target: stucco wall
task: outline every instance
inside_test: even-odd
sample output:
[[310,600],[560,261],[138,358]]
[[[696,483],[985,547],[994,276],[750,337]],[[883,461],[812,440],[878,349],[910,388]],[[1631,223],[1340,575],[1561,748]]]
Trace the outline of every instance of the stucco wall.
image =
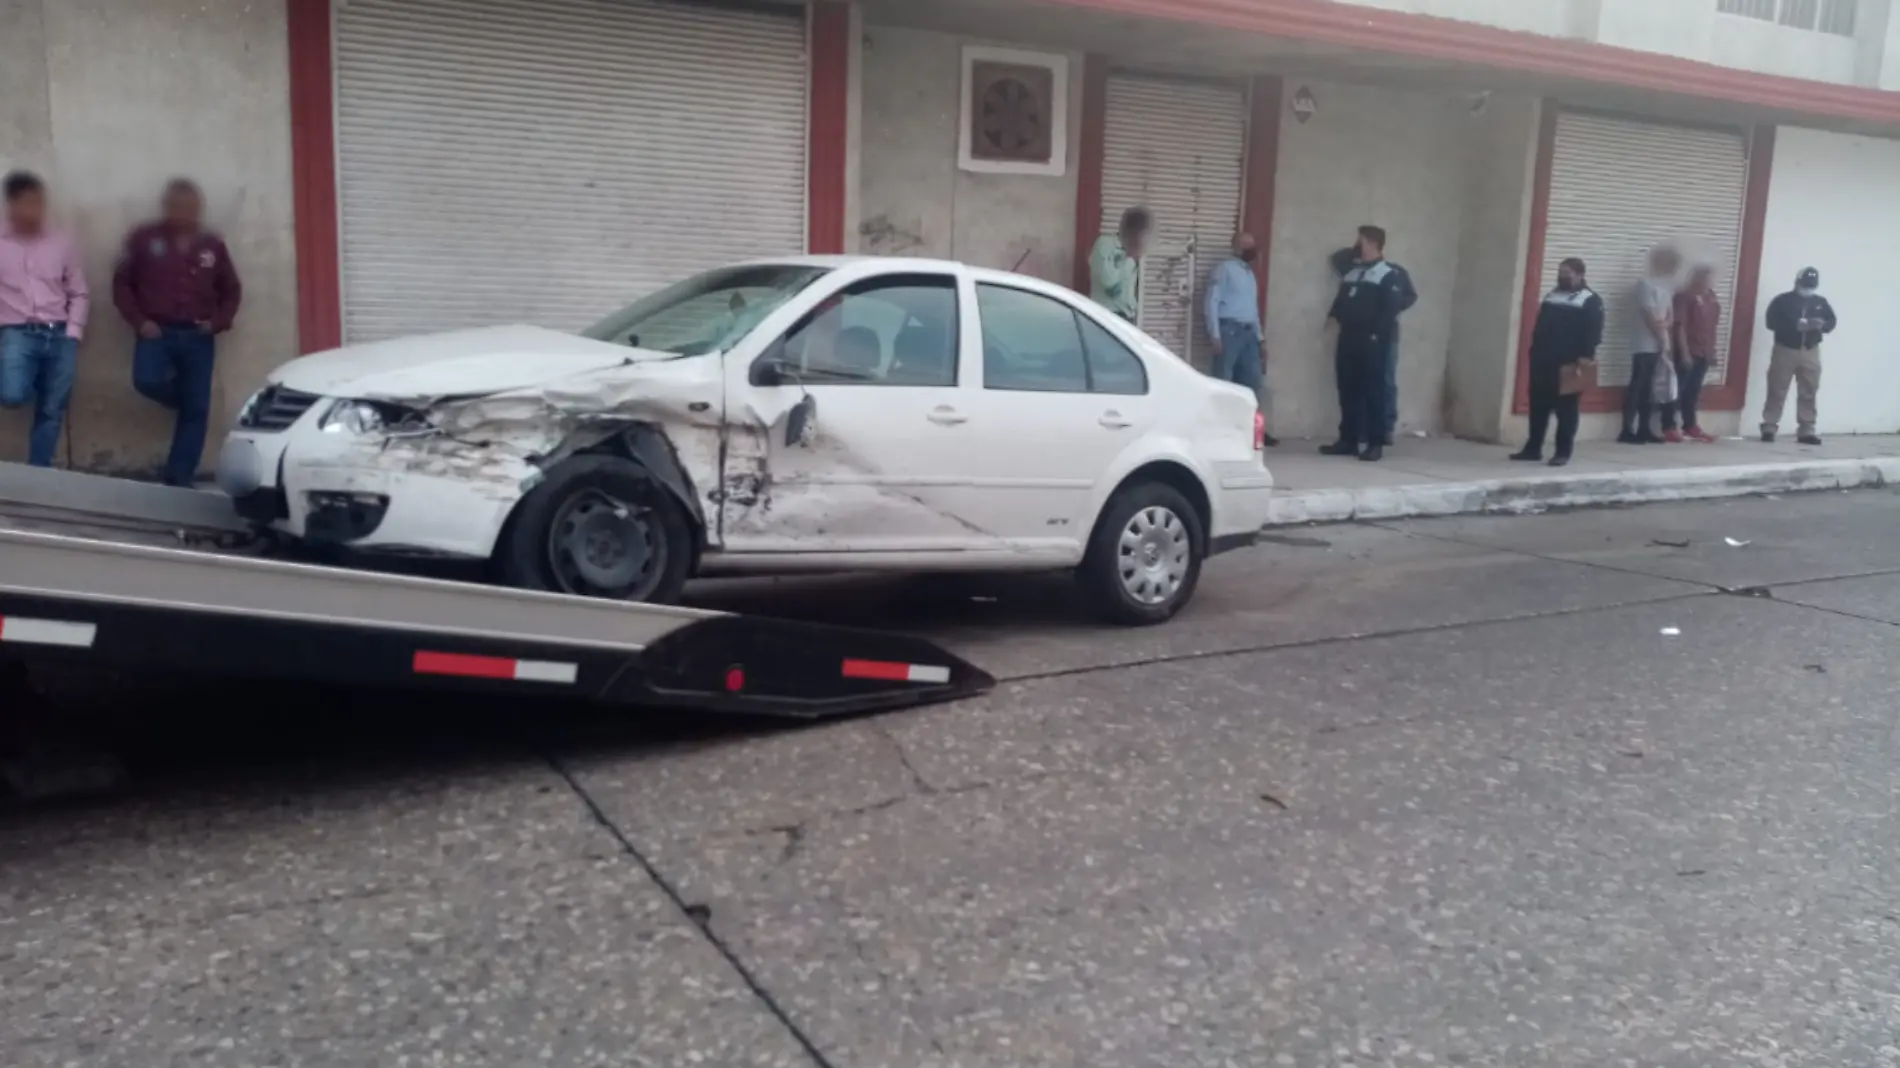
[[[67,428],[71,464],[111,472],[155,469],[169,442],[170,416],[130,390],[131,331],[110,306],[110,273],[124,230],[152,213],[163,182],[174,175],[192,176],[207,190],[209,220],[225,235],[247,291],[236,331],[221,339],[208,467],[225,426],[268,370],[295,355],[296,303],[291,204],[286,27],[283,0],[0,0],[0,165],[32,168],[47,178],[57,217],[82,240],[95,301],[91,328],[80,350],[78,377]],[[0,416],[0,458],[21,459],[25,450],[22,412]]]
[[1511,405],[1521,314],[1521,300],[1541,107],[1536,97],[1499,96],[1492,99],[1485,113],[1469,121],[1460,251],[1446,374],[1447,431],[1462,437],[1490,441],[1501,439]]
[[1460,254],[1467,126],[1472,120],[1469,97],[1326,83],[1288,80],[1289,99],[1304,84],[1317,99],[1317,113],[1304,125],[1288,114],[1282,121],[1267,312],[1272,424],[1276,436],[1323,437],[1336,431],[1338,416],[1331,342],[1322,330],[1337,284],[1327,256],[1352,241],[1356,225],[1383,225],[1390,234],[1389,256],[1412,274],[1422,297],[1403,319],[1400,364],[1400,429],[1434,431],[1443,430],[1446,357]]
[[1889,0],[1860,0],[1855,39],[1781,27],[1776,23],[1717,13],[1714,0],[1334,0],[1343,3],[1462,20],[1516,31],[1568,37],[1746,70],[1820,81],[1893,87],[1900,73],[1885,68]]
[[1861,45],[1854,38],[1791,28],[1757,19],[1719,15],[1711,19],[1707,60],[1718,65],[1757,72],[1843,84],[1855,84],[1860,78]]
[[1068,166],[1061,177],[965,173],[958,168],[956,151],[961,93],[961,49],[964,44],[1002,44],[929,31],[868,24],[861,34],[859,185],[856,198],[858,250],[865,253],[922,255],[952,258],[978,265],[1019,271],[1066,285],[1073,282],[1075,175],[1079,149],[1081,55],[1070,55]]
[[[1778,133],[1763,247],[1759,308],[1764,316],[1770,299],[1791,287],[1797,271],[1810,264],[1822,272],[1822,290],[1837,311],[1841,324],[1824,346],[1818,427],[1821,433],[1900,433],[1900,307],[1882,270],[1868,268],[1869,256],[1900,241],[1900,141],[1783,127]],[[1765,396],[1772,337],[1763,328],[1756,331],[1742,428],[1754,432]],[[1795,397],[1792,388],[1781,424],[1787,434],[1795,430]]]

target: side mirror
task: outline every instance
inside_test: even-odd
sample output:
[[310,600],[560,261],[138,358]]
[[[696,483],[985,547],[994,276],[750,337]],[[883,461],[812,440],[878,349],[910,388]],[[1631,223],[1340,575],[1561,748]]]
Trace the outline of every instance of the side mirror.
[[817,426],[817,402],[815,397],[808,394],[788,412],[784,442],[786,447],[809,446],[815,437]]

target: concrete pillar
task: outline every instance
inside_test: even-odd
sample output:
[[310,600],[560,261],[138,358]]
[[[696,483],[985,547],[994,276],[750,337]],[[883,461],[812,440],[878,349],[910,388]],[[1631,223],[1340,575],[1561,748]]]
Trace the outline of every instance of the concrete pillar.
[[1542,107],[1536,97],[1497,94],[1468,128],[1461,236],[1446,373],[1445,420],[1447,429],[1456,436],[1485,441],[1503,440],[1515,385],[1524,274]]

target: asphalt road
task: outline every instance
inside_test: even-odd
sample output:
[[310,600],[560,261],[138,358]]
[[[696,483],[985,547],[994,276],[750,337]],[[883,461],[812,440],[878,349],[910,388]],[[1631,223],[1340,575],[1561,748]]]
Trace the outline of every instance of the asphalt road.
[[1900,1066],[1900,655],[1900,496],[1871,492],[1542,516],[1300,530],[1210,565],[1196,606],[1170,627],[1128,633],[1091,626],[1061,582],[812,580],[703,587],[704,603],[928,631],[1006,680],[985,700],[801,730],[606,718],[553,707],[403,707],[377,695],[207,691],[127,712],[106,734],[134,772],[127,794],[0,812],[0,1061],[10,1066],[306,1065],[1121,1066]]

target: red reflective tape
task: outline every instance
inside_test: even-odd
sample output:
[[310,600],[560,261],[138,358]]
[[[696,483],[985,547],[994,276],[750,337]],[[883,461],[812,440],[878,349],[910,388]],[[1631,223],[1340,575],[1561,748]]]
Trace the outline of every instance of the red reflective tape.
[[463,677],[513,680],[516,676],[516,663],[515,659],[428,651],[417,651],[414,656],[413,667],[415,673]]
[[940,684],[949,682],[951,673],[947,666],[935,665],[922,665],[894,662],[847,659],[843,665],[843,676],[847,678],[887,681]]
[[842,675],[847,678],[905,682],[909,681],[910,664],[901,663],[852,659],[847,659],[843,661]]

